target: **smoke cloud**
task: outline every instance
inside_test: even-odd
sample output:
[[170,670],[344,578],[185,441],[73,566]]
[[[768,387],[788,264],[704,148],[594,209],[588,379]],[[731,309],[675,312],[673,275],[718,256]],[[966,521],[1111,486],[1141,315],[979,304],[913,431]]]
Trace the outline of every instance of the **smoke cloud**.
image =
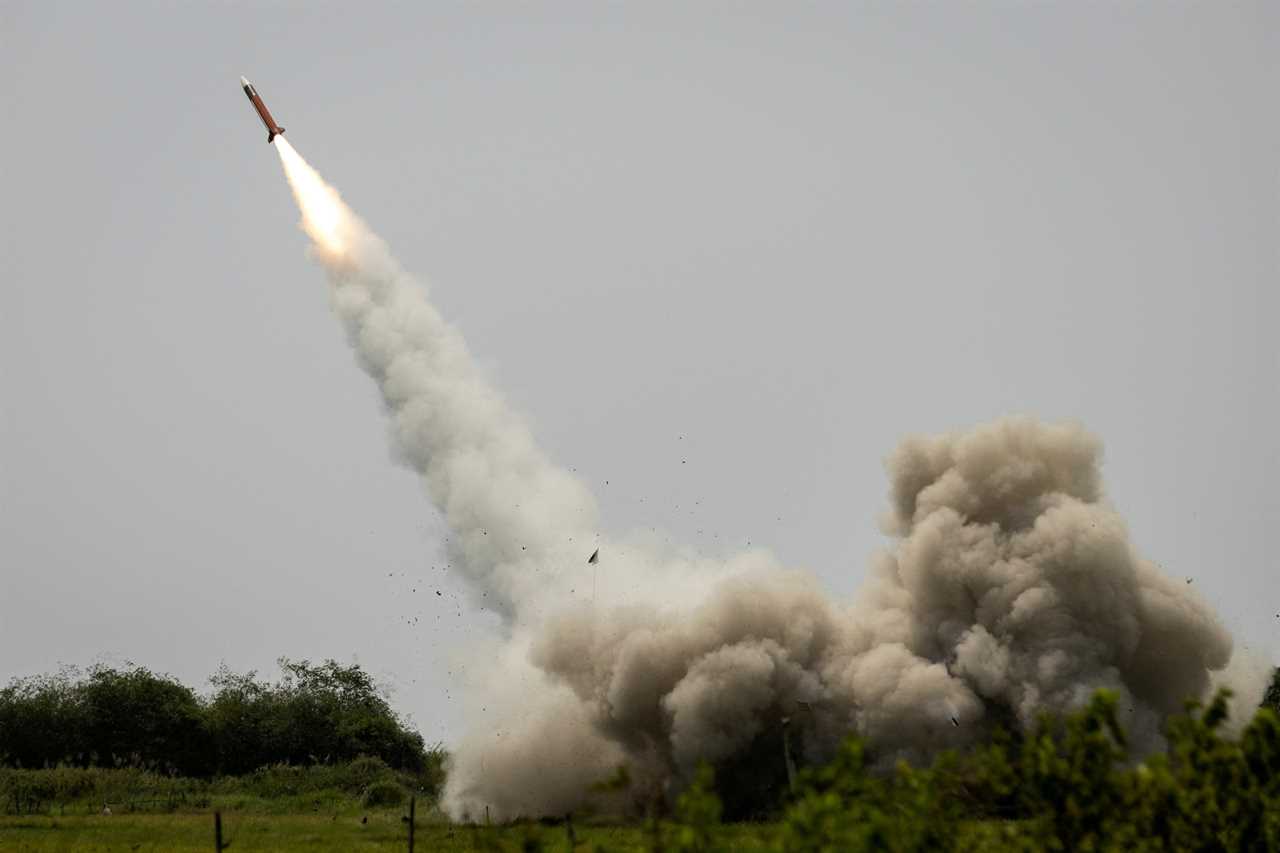
[[[362,367],[380,387],[396,452],[416,471],[452,531],[448,547],[477,604],[500,614],[504,628],[470,686],[472,731],[455,750],[444,805],[456,817],[562,814],[582,806],[598,783],[625,764],[634,790],[657,795],[680,787],[700,761],[729,762],[781,754],[785,728],[793,754],[803,761],[822,761],[850,732],[863,735],[877,760],[926,759],[937,751],[979,740],[996,724],[1029,726],[1040,711],[1071,711],[1102,686],[1119,694],[1121,716],[1140,749],[1158,746],[1162,722],[1190,696],[1204,696],[1232,660],[1232,639],[1192,586],[1169,578],[1135,552],[1121,518],[1103,496],[1100,442],[1080,426],[1010,417],[955,434],[905,439],[887,460],[891,505],[882,526],[892,545],[874,558],[868,581],[852,603],[833,601],[808,573],[786,569],[763,549],[720,560],[600,533],[594,499],[581,482],[551,462],[474,363],[458,331],[446,323],[379,240],[281,137],[275,141],[317,257],[329,275],[332,303]],[[592,596],[586,559],[599,546],[610,581]],[[1259,673],[1240,668],[1248,697],[1259,696]]]

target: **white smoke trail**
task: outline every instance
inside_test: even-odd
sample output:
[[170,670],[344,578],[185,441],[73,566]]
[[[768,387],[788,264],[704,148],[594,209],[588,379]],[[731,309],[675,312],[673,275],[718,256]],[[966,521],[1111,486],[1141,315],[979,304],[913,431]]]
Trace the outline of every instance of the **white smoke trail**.
[[480,373],[458,332],[428,303],[421,287],[399,268],[387,248],[282,137],[276,143],[290,184],[303,214],[302,227],[314,242],[315,254],[329,272],[333,308],[345,328],[364,370],[377,382],[390,415],[394,444],[403,459],[423,476],[428,492],[453,532],[450,543],[457,562],[487,606],[514,620],[518,603],[534,601],[545,589],[561,586],[548,572],[553,567],[580,563],[591,550],[597,515],[593,498],[579,482],[546,459],[523,424]]
[[[1194,590],[1170,580],[1134,552],[1121,519],[1102,497],[1099,442],[1079,427],[1008,418],[962,434],[905,440],[889,461],[893,508],[885,527],[896,546],[876,559],[872,578],[852,607],[833,603],[808,574],[786,571],[765,551],[752,551],[722,562],[657,549],[642,541],[600,539],[594,500],[581,483],[550,462],[474,364],[458,332],[445,322],[380,241],[283,139],[276,142],[316,255],[329,274],[333,304],[363,367],[381,388],[399,453],[419,474],[452,531],[451,550],[478,603],[502,614],[506,628],[471,690],[479,699],[471,733],[455,751],[444,804],[454,816],[560,814],[579,807],[596,784],[625,762],[638,788],[660,792],[686,778],[699,761],[737,761],[749,773],[778,773],[782,724],[790,719],[801,756],[821,760],[849,731],[865,735],[880,758],[919,757],[979,738],[995,722],[1027,725],[1039,710],[1064,711],[1080,705],[1099,686],[1118,691],[1123,715],[1140,744],[1155,745],[1162,720],[1188,696],[1201,696],[1231,656],[1231,639]],[[610,580],[596,604],[589,602],[587,556],[600,544]]]

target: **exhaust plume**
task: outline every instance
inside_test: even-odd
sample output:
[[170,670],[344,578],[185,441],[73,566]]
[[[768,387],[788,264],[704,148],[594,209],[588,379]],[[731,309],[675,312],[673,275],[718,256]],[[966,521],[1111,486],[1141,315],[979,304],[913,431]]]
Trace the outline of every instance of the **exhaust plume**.
[[583,545],[592,541],[596,520],[595,501],[582,484],[546,459],[522,421],[508,408],[474,363],[460,334],[427,302],[424,291],[397,264],[386,247],[284,139],[275,143],[302,214],[302,228],[313,241],[314,253],[329,274],[332,305],[365,371],[377,382],[389,415],[393,446],[402,459],[422,476],[427,491],[454,534],[450,538],[451,555],[471,583],[473,593],[486,592],[484,604],[511,620],[519,602],[531,602],[556,567],[577,563]]
[[[1203,696],[1231,660],[1232,639],[1194,589],[1168,578],[1134,551],[1120,516],[1102,495],[1100,442],[1079,426],[1012,417],[946,436],[908,438],[889,456],[890,510],[883,524],[892,546],[874,558],[868,582],[852,604],[833,601],[810,574],[786,569],[764,549],[715,560],[633,536],[609,540],[599,533],[595,501],[581,482],[551,462],[473,362],[460,334],[428,303],[425,291],[399,268],[387,248],[282,137],[275,142],[317,258],[329,274],[332,303],[363,368],[380,386],[398,455],[416,471],[452,531],[448,547],[477,604],[500,614],[504,631],[471,669],[472,730],[455,750],[443,805],[455,817],[561,814],[581,807],[601,781],[626,764],[634,796],[668,795],[704,760],[777,779],[786,724],[793,756],[823,761],[850,732],[863,735],[877,760],[927,759],[938,750],[980,740],[996,723],[1027,726],[1041,710],[1060,712],[1079,707],[1100,686],[1118,692],[1123,720],[1141,749],[1158,746],[1162,721],[1188,697]],[[589,596],[588,556],[597,548],[606,567],[599,596]]]

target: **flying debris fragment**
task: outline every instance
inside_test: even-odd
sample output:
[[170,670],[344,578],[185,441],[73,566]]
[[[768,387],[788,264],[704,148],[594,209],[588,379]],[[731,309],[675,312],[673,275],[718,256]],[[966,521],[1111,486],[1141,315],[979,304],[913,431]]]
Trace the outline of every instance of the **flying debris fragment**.
[[588,564],[597,564],[599,561],[599,549],[597,548],[588,559]]
[[959,727],[959,723],[957,718],[953,715],[950,719],[954,727]]
[[252,83],[242,76],[240,80],[244,91],[268,131],[268,143],[272,142],[275,136],[284,133],[285,129],[276,123]]

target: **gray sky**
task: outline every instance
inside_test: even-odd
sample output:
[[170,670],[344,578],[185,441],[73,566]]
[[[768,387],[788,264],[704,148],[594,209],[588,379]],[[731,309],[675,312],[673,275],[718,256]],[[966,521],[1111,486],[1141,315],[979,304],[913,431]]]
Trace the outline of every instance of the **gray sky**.
[[882,537],[875,524],[887,501],[882,460],[904,433],[948,431],[1013,412],[1080,420],[1105,440],[1107,485],[1145,555],[1198,585],[1244,645],[1280,658],[1280,567],[1268,539],[1279,517],[1280,359],[1271,326],[1280,311],[1280,111],[1280,4],[1251,4],[621,4],[212,5],[0,2],[0,262],[0,680],[71,664],[130,659],[199,685],[220,663],[273,673],[276,656],[354,659],[395,686],[394,701],[435,741],[461,732],[451,653],[497,621],[466,609],[441,557],[442,528],[413,475],[390,462],[382,411],[327,308],[323,272],[306,258],[293,200],[236,77],[252,79],[295,145],[419,276],[551,453],[595,488],[610,530],[654,526],[714,554],[750,541],[818,573],[835,595],[851,596]]

